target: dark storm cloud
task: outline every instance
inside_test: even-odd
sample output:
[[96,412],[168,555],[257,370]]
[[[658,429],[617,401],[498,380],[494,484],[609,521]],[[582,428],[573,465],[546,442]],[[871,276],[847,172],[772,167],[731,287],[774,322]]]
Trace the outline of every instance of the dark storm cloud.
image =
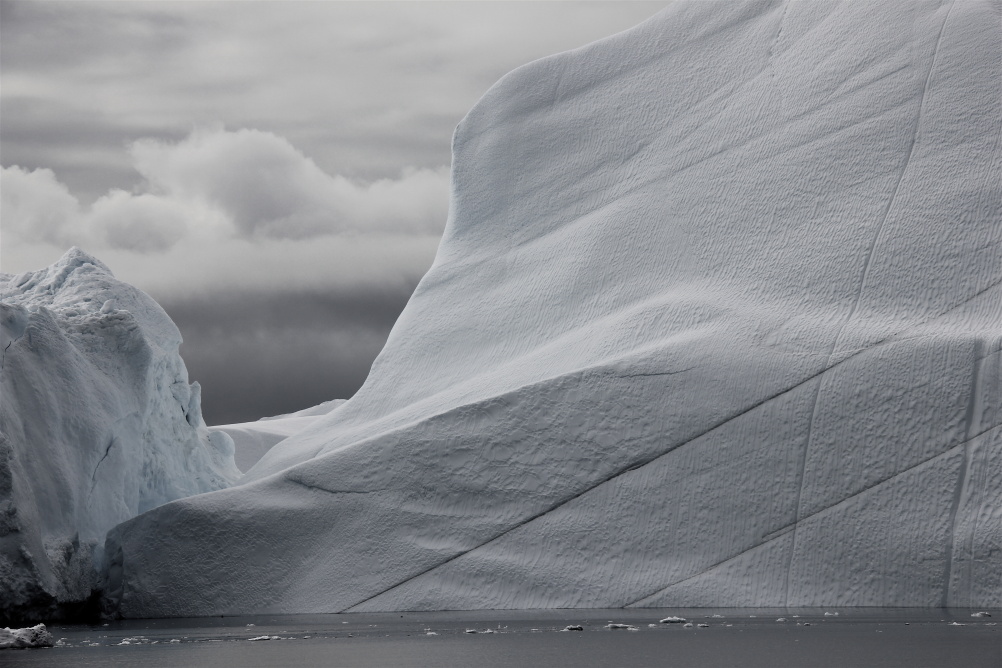
[[348,398],[359,388],[415,285],[402,285],[397,289],[371,289],[345,293],[292,292],[268,294],[229,292],[205,298],[163,300],[162,305],[185,336],[181,351],[191,378],[203,385],[203,413],[207,424],[223,424],[255,420],[262,416],[294,411],[332,398]]

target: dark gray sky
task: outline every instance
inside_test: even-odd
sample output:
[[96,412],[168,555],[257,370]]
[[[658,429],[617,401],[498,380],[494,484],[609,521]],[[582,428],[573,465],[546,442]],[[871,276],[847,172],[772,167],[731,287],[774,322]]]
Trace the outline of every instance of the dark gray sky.
[[0,162],[3,166],[0,265],[6,273],[44,267],[75,243],[103,259],[119,277],[146,290],[166,308],[186,338],[181,350],[192,378],[202,383],[204,412],[208,424],[244,421],[350,396],[360,385],[400,311],[433,257],[447,213],[451,133],[466,111],[501,75],[522,64],[626,29],[659,11],[667,2],[419,2],[25,2],[0,0]]

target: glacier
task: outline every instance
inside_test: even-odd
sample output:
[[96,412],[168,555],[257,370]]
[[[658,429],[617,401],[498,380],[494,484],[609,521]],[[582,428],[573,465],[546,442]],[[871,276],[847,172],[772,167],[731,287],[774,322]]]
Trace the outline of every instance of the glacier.
[[517,68],[492,87],[460,123],[454,135],[450,215],[436,259],[398,320],[363,387],[350,400],[274,446],[232,488],[171,502],[123,523],[107,535],[105,606],[123,617],[398,610],[702,606],[1002,606],[1002,93],[999,1],[958,2],[678,2],[630,31]]
[[147,294],[114,278],[106,265],[75,247],[49,268],[17,275],[0,274],[0,323],[2,327],[2,401],[0,405],[0,620],[70,618],[95,605],[92,592],[100,587],[99,570],[106,532],[121,522],[176,498],[224,488],[240,476],[233,460],[233,443],[222,435],[211,436],[202,420],[199,385],[188,383],[187,371],[177,351],[182,337],[168,316]]

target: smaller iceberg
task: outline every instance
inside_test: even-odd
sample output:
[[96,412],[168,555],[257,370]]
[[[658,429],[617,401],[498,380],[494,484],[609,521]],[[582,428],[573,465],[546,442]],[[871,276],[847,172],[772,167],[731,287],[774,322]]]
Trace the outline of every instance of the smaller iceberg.
[[232,441],[221,434],[211,434],[202,420],[199,384],[188,382],[187,371],[178,351],[182,336],[170,318],[150,296],[116,279],[104,264],[75,247],[49,268],[17,275],[0,274],[0,324],[2,328],[0,378],[3,400],[0,404],[0,623],[71,617],[84,613],[98,584],[97,573],[106,532],[119,523],[174,499],[228,487],[240,474],[234,462]]

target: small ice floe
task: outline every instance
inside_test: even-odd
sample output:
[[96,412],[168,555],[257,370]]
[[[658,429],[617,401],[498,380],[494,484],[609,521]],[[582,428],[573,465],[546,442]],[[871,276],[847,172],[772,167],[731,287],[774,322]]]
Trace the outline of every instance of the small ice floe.
[[782,617],[776,619],[777,622],[786,622],[787,620],[786,618]]
[[480,632],[483,634],[491,634],[496,633],[496,631],[488,628]]
[[797,625],[800,626],[811,626],[811,623],[809,622],[804,622],[802,623],[798,622]]
[[475,634],[479,632],[475,629],[466,629],[464,632],[468,634]]
[[438,634],[437,632],[431,631],[426,631],[425,634],[427,636],[437,636]]
[[965,626],[966,624],[954,621],[947,624],[950,626]]
[[245,624],[246,628],[255,627],[256,625],[252,623]]
[[715,614],[711,615],[711,618],[717,618],[721,619],[725,617],[724,616],[719,614]]
[[638,627],[629,624],[619,623],[608,623],[605,628],[612,630],[616,630],[639,631]]
[[699,628],[709,628],[709,624],[705,623],[700,623],[696,625]]
[[684,618],[676,616],[670,616],[660,620],[660,623],[665,624],[677,624],[675,623],[682,624],[688,621]]
[[693,628],[693,624],[691,622],[687,622],[683,624],[683,628]]
[[247,639],[250,641],[258,641],[275,640],[279,640],[281,636],[274,635],[270,636],[266,635],[265,635],[255,637]]
[[50,647],[54,645],[52,636],[47,630],[44,624],[39,624],[35,626],[15,629],[7,628],[0,629],[0,649],[6,649],[11,648],[15,649],[26,648]]
[[579,625],[569,625],[562,629],[562,631],[584,631],[583,626]]
[[827,612],[827,610],[824,614],[825,617],[835,616],[839,616],[839,612]]
[[181,641],[178,639],[172,639],[168,642],[171,644],[179,644]]
[[988,612],[986,611],[979,611],[971,614],[971,617],[980,618],[989,617],[993,616]]

